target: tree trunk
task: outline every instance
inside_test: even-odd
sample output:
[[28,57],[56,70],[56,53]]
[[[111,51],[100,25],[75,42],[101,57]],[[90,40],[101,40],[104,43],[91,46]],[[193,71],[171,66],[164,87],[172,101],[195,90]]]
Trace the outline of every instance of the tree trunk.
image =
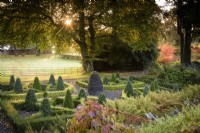
[[184,42],[185,46],[184,44],[183,57],[183,64],[187,66],[191,64],[191,30],[192,26],[191,23],[188,23],[185,29],[185,44]]
[[88,48],[86,43],[85,34],[85,15],[83,11],[80,11],[79,14],[79,36],[80,40],[79,45],[81,49],[81,54],[83,62],[82,61],[84,71],[87,72],[93,71],[92,63],[90,61],[88,54]]

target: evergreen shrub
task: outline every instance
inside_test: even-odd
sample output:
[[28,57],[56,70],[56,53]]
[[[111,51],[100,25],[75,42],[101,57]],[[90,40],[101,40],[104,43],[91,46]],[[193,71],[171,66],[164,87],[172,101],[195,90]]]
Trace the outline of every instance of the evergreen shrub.
[[113,73],[110,81],[114,83],[116,83],[116,77],[114,73]]
[[155,80],[151,82],[150,89],[152,91],[159,91],[160,90],[157,79],[153,79]]
[[42,88],[38,77],[35,77],[34,79],[33,88],[37,90],[42,90]]
[[106,98],[104,94],[102,93],[101,93],[98,98],[98,103],[101,104],[105,104],[106,102]]
[[109,78],[105,77],[103,79],[103,83],[104,85],[108,85],[109,84],[108,79]]
[[20,78],[17,78],[16,80],[14,89],[16,93],[23,93],[23,90]]
[[103,85],[101,79],[98,74],[99,73],[94,71],[91,75],[89,80],[88,89],[88,93],[91,95],[97,95],[97,96],[103,92]]
[[143,91],[143,96],[145,96],[149,93],[149,89],[147,85],[145,85]]
[[61,76],[58,77],[57,86],[57,90],[64,90],[64,84],[63,80]]
[[15,82],[15,80],[14,75],[12,75],[10,76],[9,89],[7,90],[14,90]]
[[49,80],[49,84],[54,85],[56,85],[55,79],[53,74],[51,74]]
[[124,92],[125,92],[127,97],[136,96],[137,94],[133,89],[132,85],[130,81],[128,81],[125,88]]
[[33,111],[37,109],[37,108],[36,104],[37,100],[35,93],[33,89],[32,89],[28,90],[28,91],[26,95],[24,106],[25,110],[29,111]]
[[86,93],[84,89],[80,89],[79,96],[78,94],[78,99],[84,98],[87,99]]
[[51,115],[52,111],[51,110],[49,99],[45,98],[44,98],[41,104],[41,110],[43,114],[43,116],[46,116],[44,117]]
[[71,91],[69,90],[67,90],[64,101],[63,106],[69,108],[73,109],[74,107],[73,98],[72,100]]

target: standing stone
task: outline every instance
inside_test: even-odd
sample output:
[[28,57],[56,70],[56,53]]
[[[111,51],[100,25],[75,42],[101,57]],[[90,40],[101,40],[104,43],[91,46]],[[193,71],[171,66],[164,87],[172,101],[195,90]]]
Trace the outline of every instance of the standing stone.
[[98,96],[99,94],[103,93],[103,85],[101,79],[98,74],[98,72],[94,71],[91,75],[89,81],[88,88],[88,92],[90,95],[94,95]]

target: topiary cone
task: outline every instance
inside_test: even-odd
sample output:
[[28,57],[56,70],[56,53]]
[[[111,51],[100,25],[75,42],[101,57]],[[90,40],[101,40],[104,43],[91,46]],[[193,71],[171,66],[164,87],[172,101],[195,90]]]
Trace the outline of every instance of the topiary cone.
[[26,95],[25,102],[24,107],[25,105],[25,110],[30,111],[34,111],[36,108],[36,104],[37,100],[34,90],[30,89],[30,91],[29,89]]
[[72,100],[71,91],[69,90],[67,90],[65,97],[65,99],[63,105],[65,107],[73,109],[74,107],[73,98]]
[[23,93],[23,90],[20,78],[17,78],[16,80],[14,89],[16,93]]
[[98,96],[99,94],[103,93],[103,85],[101,79],[98,74],[99,73],[95,71],[93,72],[92,73],[89,80],[88,88],[88,92],[90,95],[94,95]]
[[15,80],[14,75],[11,75],[10,78],[9,86],[9,90],[14,90],[15,84]]
[[51,109],[49,101],[49,99],[45,98],[44,98],[41,104],[41,110],[43,114],[45,117],[50,115],[51,113]]
[[55,79],[53,74],[51,74],[49,80],[49,84],[56,85]]
[[57,90],[64,90],[64,84],[63,80],[61,76],[58,77],[57,86]]
[[42,90],[40,82],[38,77],[35,77],[34,79],[33,88],[37,89],[38,90]]

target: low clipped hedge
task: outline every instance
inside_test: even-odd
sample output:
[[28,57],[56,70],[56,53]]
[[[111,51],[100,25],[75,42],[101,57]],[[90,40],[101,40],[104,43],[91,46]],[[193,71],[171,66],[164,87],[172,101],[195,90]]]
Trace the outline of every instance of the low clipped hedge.
[[[119,84],[115,85],[103,85],[103,88],[106,90],[120,90],[121,88],[121,90],[125,88],[126,86],[126,84]],[[144,83],[139,81],[134,81],[136,82],[132,83],[132,85],[135,89],[136,88],[144,87]],[[88,87],[88,83],[81,81],[76,81],[76,84],[80,86],[80,87],[87,88]]]
[[52,108],[52,112],[51,116],[43,117],[41,112],[39,112],[31,116],[29,116],[25,118],[21,118],[17,110],[21,109],[23,107],[24,101],[22,100],[16,100],[14,101],[2,101],[1,104],[2,109],[3,109],[11,121],[15,124],[17,128],[17,132],[24,133],[27,126],[29,125],[35,130],[41,130],[41,128],[46,129],[44,128],[48,128],[49,125],[55,123],[55,122],[58,118],[58,114],[60,119],[68,119],[72,118],[75,111],[75,109],[70,109],[61,107],[57,107],[51,106]]
[[[15,93],[11,91],[7,92],[2,92],[0,93],[0,97],[1,99],[12,100],[20,100],[25,99],[26,95],[26,93],[18,94]],[[63,91],[52,91],[48,92],[48,96],[52,98],[58,97],[61,96],[65,96],[65,90]],[[35,93],[35,94],[37,98],[38,99],[43,98],[43,92],[39,92]]]

